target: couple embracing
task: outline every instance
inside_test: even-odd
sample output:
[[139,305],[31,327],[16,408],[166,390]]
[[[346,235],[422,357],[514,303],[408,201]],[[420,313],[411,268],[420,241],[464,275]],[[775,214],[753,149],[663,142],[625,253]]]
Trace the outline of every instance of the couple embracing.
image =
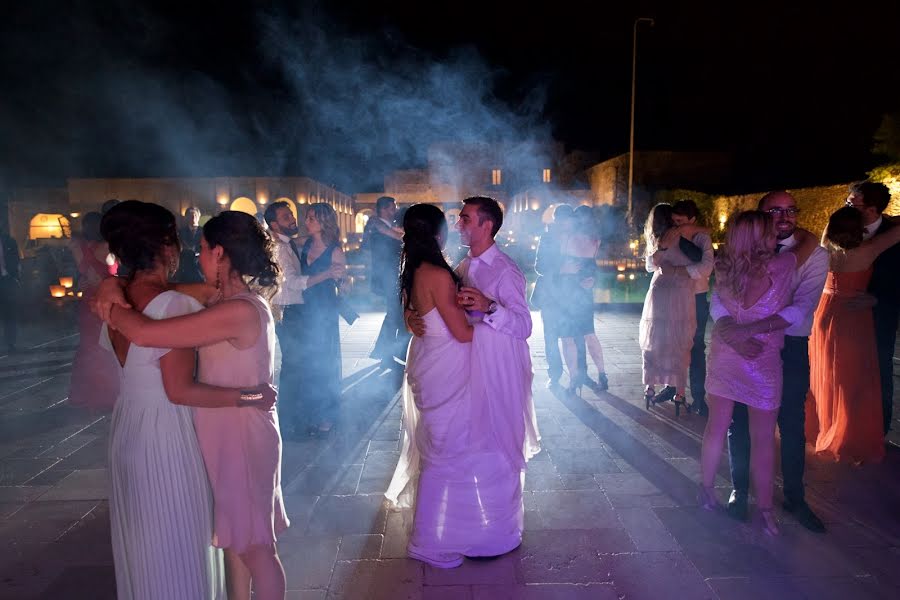
[[410,343],[403,394],[403,435],[401,455],[386,496],[393,506],[416,508],[407,553],[412,557],[440,568],[458,567],[465,557],[491,557],[509,552],[521,543],[524,514],[522,491],[526,461],[539,451],[539,440],[531,391],[533,375],[527,339],[531,333],[531,319],[525,295],[525,278],[512,259],[497,248],[493,238],[502,226],[502,212],[497,201],[486,197],[465,198],[457,228],[470,252],[453,271],[442,254],[449,229],[443,212],[433,205],[415,204],[405,214],[400,280],[401,295],[410,329],[416,334]]

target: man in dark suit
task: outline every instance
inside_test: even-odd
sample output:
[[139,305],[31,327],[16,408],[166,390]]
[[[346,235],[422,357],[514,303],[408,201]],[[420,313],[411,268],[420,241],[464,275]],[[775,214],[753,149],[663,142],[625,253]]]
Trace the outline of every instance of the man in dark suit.
[[0,229],[0,317],[2,317],[4,330],[4,340],[9,353],[15,352],[16,348],[18,310],[17,305],[19,286],[20,264],[20,258],[18,246],[15,240],[6,233],[6,224],[1,224]]
[[406,352],[410,337],[403,322],[403,311],[399,297],[399,273],[402,231],[394,226],[394,220],[397,210],[395,198],[383,196],[376,201],[376,214],[368,220],[365,227],[363,244],[369,250],[371,261],[369,276],[372,292],[384,299],[386,308],[386,315],[377,339],[370,356],[381,360],[381,368],[393,369],[399,366],[398,361],[405,364]]
[[[895,245],[880,255],[875,261],[868,291],[877,301],[873,309],[879,365],[884,423],[884,431],[886,435],[891,428],[893,401],[893,357],[900,314],[900,245]],[[890,191],[883,183],[867,181],[851,185],[846,204],[858,209],[862,214],[865,240],[899,225],[886,217],[882,214],[890,202]]]

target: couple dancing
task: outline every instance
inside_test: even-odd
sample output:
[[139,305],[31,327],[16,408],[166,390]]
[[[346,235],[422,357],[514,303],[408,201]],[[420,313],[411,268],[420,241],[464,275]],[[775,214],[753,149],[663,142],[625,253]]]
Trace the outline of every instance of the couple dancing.
[[403,442],[401,455],[386,496],[394,507],[415,507],[415,515],[407,552],[411,557],[441,568],[459,567],[465,557],[489,557],[506,553],[520,545],[524,518],[522,490],[526,461],[539,451],[539,440],[531,394],[532,370],[527,340],[531,332],[531,319],[525,296],[525,278],[512,259],[498,249],[493,239],[502,224],[502,213],[497,201],[486,197],[465,198],[457,229],[470,251],[454,272],[441,254],[447,238],[447,222],[440,208],[418,203],[405,213],[401,273],[401,297],[406,308],[408,325],[415,335],[409,346],[403,400]]

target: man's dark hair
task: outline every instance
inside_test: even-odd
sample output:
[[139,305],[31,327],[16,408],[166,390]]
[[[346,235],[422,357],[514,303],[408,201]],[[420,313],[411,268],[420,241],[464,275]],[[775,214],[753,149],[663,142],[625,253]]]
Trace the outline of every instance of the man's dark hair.
[[503,219],[503,214],[498,202],[492,198],[484,196],[474,196],[463,200],[463,205],[474,205],[478,208],[479,221],[479,225],[483,223],[484,219],[489,219],[492,223],[492,237],[496,235],[502,227]]
[[851,194],[858,194],[862,197],[863,203],[866,207],[874,207],[878,213],[883,213],[886,209],[890,202],[890,190],[885,184],[878,182],[866,181],[851,184],[850,189]]
[[572,206],[568,204],[559,204],[554,208],[553,215],[554,222],[566,219],[572,219],[574,216],[574,210]]
[[267,224],[271,229],[271,224],[277,220],[278,209],[279,210],[283,208],[290,210],[290,207],[288,203],[283,201],[277,201],[269,205],[268,205],[264,213],[264,217]]
[[690,219],[695,219],[699,222],[701,219],[701,214],[695,202],[690,199],[676,201],[672,208],[673,215],[674,214],[686,217]]
[[381,211],[385,208],[392,204],[396,204],[395,198],[388,196],[380,196],[376,201],[376,214],[380,216]]

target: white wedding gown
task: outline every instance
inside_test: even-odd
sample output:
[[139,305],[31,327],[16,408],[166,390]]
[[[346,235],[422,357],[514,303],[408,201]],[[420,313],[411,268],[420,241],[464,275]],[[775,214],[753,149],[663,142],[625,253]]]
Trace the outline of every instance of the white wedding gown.
[[[403,391],[403,434],[401,455],[386,496],[394,507],[415,507],[415,516],[408,548],[409,556],[445,569],[458,566],[465,556],[494,556],[509,552],[520,544],[523,525],[522,487],[523,473],[520,467],[511,464],[494,436],[474,435],[472,419],[484,413],[473,405],[470,389],[471,374],[470,363],[472,344],[458,342],[447,328],[436,308],[424,315],[426,334],[412,339],[408,352],[406,378]],[[512,420],[522,415],[510,415]]]

